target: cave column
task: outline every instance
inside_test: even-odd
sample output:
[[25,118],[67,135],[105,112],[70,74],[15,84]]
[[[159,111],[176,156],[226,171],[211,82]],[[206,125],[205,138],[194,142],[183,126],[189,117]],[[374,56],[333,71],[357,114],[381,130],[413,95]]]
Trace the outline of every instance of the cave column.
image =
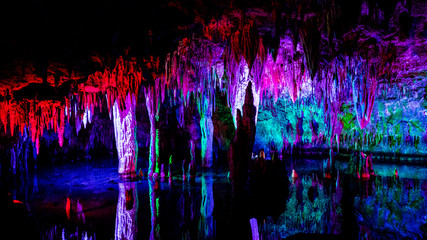
[[121,178],[126,179],[132,179],[136,177],[136,162],[138,153],[138,149],[136,135],[136,118],[135,113],[136,99],[134,95],[129,93],[126,97],[125,102],[122,110],[116,100],[113,106],[114,129],[115,135],[116,145],[119,161],[118,171]]
[[208,101],[206,110],[202,113],[201,120],[200,119],[201,133],[201,148],[202,162],[202,166],[208,168],[212,167],[213,159],[213,139],[214,129],[212,119],[212,101]]
[[150,136],[149,157],[149,162],[148,173],[149,177],[152,177],[156,167],[157,153],[158,148],[156,147],[157,143],[156,144],[158,136],[155,125],[156,121],[155,116],[156,112],[155,107],[155,92],[153,87],[149,87],[145,89],[146,108],[147,106],[148,115],[150,123]]

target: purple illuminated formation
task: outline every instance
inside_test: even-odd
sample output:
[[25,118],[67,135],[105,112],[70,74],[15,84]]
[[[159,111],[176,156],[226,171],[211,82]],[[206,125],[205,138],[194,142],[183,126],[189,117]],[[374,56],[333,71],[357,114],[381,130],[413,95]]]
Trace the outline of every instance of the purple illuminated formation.
[[156,107],[154,97],[155,97],[155,93],[153,88],[149,87],[149,88],[144,90],[146,101],[146,105],[149,118],[150,125],[149,137],[150,135],[149,148],[149,166],[148,170],[150,178],[153,175],[157,161],[156,148],[156,137],[155,116],[155,111]]
[[[146,239],[177,239],[281,239],[289,237],[314,238],[338,238],[421,239],[427,236],[427,2],[423,0],[231,0],[91,1],[75,0],[63,8],[51,1],[6,1],[0,14],[1,31],[0,44],[0,204],[3,220],[13,226],[34,227],[40,237],[26,236],[22,239],[83,239],[98,235],[97,239]],[[137,224],[136,217],[139,204],[150,211]],[[119,197],[116,212],[112,207],[118,193]],[[144,200],[138,204],[138,187]],[[21,219],[29,220],[23,226],[18,223]],[[23,231],[12,229],[12,234]]]
[[136,100],[134,96],[130,94],[128,94],[125,101],[125,105],[126,109],[121,110],[116,102],[113,106],[113,114],[116,145],[119,161],[119,165],[118,169],[119,175],[123,178],[127,179],[131,179],[136,177],[136,160],[138,156],[137,142],[136,135],[136,121],[135,110]]

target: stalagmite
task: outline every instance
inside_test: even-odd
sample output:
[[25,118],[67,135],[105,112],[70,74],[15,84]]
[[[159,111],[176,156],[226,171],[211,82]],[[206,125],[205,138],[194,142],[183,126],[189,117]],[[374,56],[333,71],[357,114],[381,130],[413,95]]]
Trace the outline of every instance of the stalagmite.
[[116,216],[115,229],[115,240],[132,240],[136,239],[137,233],[137,223],[136,221],[138,209],[138,196],[136,187],[135,182],[119,182],[119,196],[117,204]]
[[260,239],[259,237],[258,226],[257,219],[255,218],[251,218],[253,219],[250,219],[251,230],[252,234],[252,240],[258,240]]
[[124,179],[132,179],[136,177],[136,162],[138,154],[138,148],[136,136],[136,121],[135,110],[136,100],[133,94],[129,93],[126,97],[124,109],[121,110],[116,100],[113,106],[114,128],[115,133],[116,145],[119,160],[119,164],[118,171],[120,176]]

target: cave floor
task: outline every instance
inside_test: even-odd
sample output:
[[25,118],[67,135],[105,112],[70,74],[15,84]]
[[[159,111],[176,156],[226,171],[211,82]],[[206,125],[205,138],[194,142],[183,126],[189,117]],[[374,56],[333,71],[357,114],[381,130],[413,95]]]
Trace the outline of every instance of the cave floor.
[[[298,180],[286,177],[286,171],[279,178],[275,174],[278,170],[268,160],[264,172],[251,170],[248,183],[242,192],[236,193],[227,177],[228,171],[219,169],[198,173],[194,183],[183,182],[180,169],[175,170],[172,183],[167,181],[155,183],[146,178],[132,183],[125,183],[120,180],[117,173],[117,162],[113,159],[105,159],[35,169],[28,178],[14,177],[6,181],[2,177],[2,202],[7,192],[9,200],[13,200],[11,204],[4,202],[8,224],[2,226],[16,233],[15,239],[27,238],[36,239],[78,239],[123,239],[117,232],[132,232],[136,239],[252,239],[250,219],[256,217],[260,234],[263,239],[306,238],[343,238],[347,235],[369,235],[375,239],[399,238],[422,239],[427,213],[427,178],[425,174],[427,167],[415,166],[418,175],[412,178],[406,173],[399,180],[387,174],[365,181],[346,175],[337,163],[337,175],[333,174],[331,181],[323,178],[322,161],[316,160],[305,160],[294,166],[299,175]],[[119,214],[126,215],[127,226],[118,226]],[[119,210],[121,198],[126,200],[126,210]],[[403,172],[412,166],[397,166]],[[380,173],[384,172],[387,166],[382,163]],[[391,172],[397,167],[390,165],[387,169]],[[127,191],[120,193],[120,185]],[[313,179],[313,174],[319,176]]]

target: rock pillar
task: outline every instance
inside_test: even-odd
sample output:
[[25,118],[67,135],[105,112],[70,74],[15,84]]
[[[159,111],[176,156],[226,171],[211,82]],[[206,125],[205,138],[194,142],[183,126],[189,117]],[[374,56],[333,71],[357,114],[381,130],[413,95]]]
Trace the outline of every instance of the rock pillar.
[[138,152],[138,148],[136,136],[136,121],[135,110],[136,100],[134,95],[130,94],[126,95],[125,103],[122,110],[116,100],[113,106],[114,127],[115,135],[116,145],[119,161],[118,171],[121,178],[124,179],[132,179],[136,177],[136,163]]

